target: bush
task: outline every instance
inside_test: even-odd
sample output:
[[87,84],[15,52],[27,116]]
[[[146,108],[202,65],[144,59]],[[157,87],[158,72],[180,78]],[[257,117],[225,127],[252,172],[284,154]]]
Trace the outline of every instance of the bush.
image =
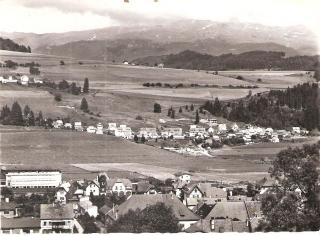
[[237,76],[236,79],[239,80],[243,80],[245,79],[241,76]]
[[56,93],[54,99],[56,100],[54,101],[60,102],[62,99],[62,97],[60,93]]
[[138,115],[138,117],[137,115],[135,119],[138,120],[143,120],[142,116]]

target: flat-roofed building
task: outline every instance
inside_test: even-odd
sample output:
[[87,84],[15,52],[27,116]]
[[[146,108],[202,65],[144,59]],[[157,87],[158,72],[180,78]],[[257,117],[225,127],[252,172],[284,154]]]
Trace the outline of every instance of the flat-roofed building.
[[26,170],[20,169],[22,170],[5,170],[6,182],[6,186],[12,188],[49,188],[58,187],[60,184],[62,180],[62,175],[61,171],[57,170],[51,170],[47,169],[39,170]]

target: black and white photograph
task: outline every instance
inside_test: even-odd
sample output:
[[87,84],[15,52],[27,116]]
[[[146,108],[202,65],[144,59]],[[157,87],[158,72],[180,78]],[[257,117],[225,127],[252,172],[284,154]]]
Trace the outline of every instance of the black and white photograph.
[[263,233],[308,232],[319,235],[320,227],[320,0],[0,0],[0,234],[42,234],[173,233]]

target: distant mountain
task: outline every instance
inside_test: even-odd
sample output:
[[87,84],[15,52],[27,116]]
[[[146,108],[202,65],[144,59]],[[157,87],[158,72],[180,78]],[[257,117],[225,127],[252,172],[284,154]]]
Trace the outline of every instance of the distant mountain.
[[28,46],[20,45],[9,39],[5,39],[0,37],[0,50],[16,51],[21,52],[26,52],[31,53],[31,48]]
[[[188,45],[193,42],[194,46],[189,48],[183,45],[183,49],[189,49],[201,52],[206,52],[215,55],[227,52],[224,50],[219,50],[219,47],[223,47],[225,42],[228,51],[234,49],[233,53],[241,53],[255,48],[246,48],[255,44],[259,46],[255,49],[260,49],[259,44],[264,43],[270,43],[276,45],[282,45],[287,48],[292,48],[300,55],[312,55],[317,53],[317,45],[316,36],[303,26],[287,27],[275,27],[256,24],[232,22],[225,23],[202,20],[185,20],[176,21],[166,21],[160,25],[138,26],[120,26],[98,29],[82,31],[61,33],[38,34],[28,33],[1,33],[2,37],[10,38],[21,44],[30,45],[37,52],[42,52],[43,48],[57,46],[80,41],[116,41],[120,39],[129,40],[149,40],[156,44],[167,45],[165,48],[177,46],[181,49],[183,44]],[[234,45],[238,44],[237,48],[231,48],[227,45]],[[216,45],[219,41],[220,45]],[[240,48],[239,44],[243,44]]]
[[246,69],[250,70],[259,69],[269,69],[292,70],[315,70],[317,62],[319,60],[319,56],[303,56],[285,57],[284,52],[264,51],[252,51],[239,54],[225,54],[218,56],[214,56],[207,54],[203,54],[193,51],[187,50],[180,53],[163,56],[154,56],[137,59],[132,61],[132,63],[152,66],[156,63],[164,63],[164,67],[183,69],[191,69],[195,70],[199,69],[204,70],[229,70]]
[[46,54],[71,57],[79,59],[89,59],[121,62],[124,60],[132,60],[143,57],[152,56],[157,56],[169,54],[175,54],[186,50],[190,50],[202,53],[207,53],[213,55],[217,55],[229,53],[237,54],[250,51],[259,50],[276,51],[285,52],[286,55],[291,56],[300,54],[296,50],[274,43],[249,43],[231,44],[224,41],[213,39],[197,40],[193,42],[175,42],[161,43],[143,39],[116,39],[114,40],[97,40],[72,42],[61,45],[41,47],[37,49],[38,52]]

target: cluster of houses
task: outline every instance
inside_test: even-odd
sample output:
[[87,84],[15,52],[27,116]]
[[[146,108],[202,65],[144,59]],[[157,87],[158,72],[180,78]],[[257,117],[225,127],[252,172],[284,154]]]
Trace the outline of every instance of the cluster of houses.
[[[270,142],[277,143],[281,141],[290,141],[296,138],[301,138],[309,132],[299,127],[294,127],[290,130],[275,130],[271,128],[264,128],[248,124],[240,127],[235,123],[228,125],[225,123],[220,123],[215,119],[201,119],[199,125],[190,124],[189,130],[185,131],[180,127],[166,127],[160,126],[159,128],[151,127],[142,127],[137,131],[133,131],[128,125],[117,125],[117,123],[108,123],[106,128],[100,122],[96,125],[83,126],[81,122],[77,121],[73,123],[67,122],[65,123],[61,120],[55,120],[52,127],[56,128],[73,129],[77,131],[85,131],[92,134],[107,134],[126,139],[131,140],[135,137],[142,138],[146,140],[156,140],[161,139],[165,140],[169,139],[173,139],[177,141],[186,139],[191,140],[200,140],[200,145],[189,144],[186,146],[172,147],[168,146],[163,148],[167,150],[176,152],[181,154],[198,156],[203,155],[211,156],[209,152],[213,142],[217,142],[222,143],[226,140],[241,140],[236,143],[239,144],[247,144],[245,145],[261,142]],[[207,147],[202,147],[204,143]]]
[[41,78],[35,77],[30,77],[26,75],[20,75],[22,76],[14,75],[2,75],[4,76],[0,76],[0,83],[5,84],[19,84],[23,85],[36,84],[43,84],[43,80]]
[[[160,202],[171,208],[181,227],[183,232],[254,232],[263,216],[261,210],[261,197],[271,189],[276,182],[269,179],[263,179],[259,189],[254,197],[249,197],[245,194],[240,195],[234,193],[236,188],[241,188],[245,191],[246,185],[234,185],[209,181],[194,181],[191,174],[187,172],[179,172],[175,174],[175,179],[171,179],[171,184],[160,187],[152,184],[146,179],[131,180],[126,178],[110,178],[106,172],[100,172],[95,179],[89,180],[63,181],[61,171],[53,169],[1,169],[1,189],[7,188],[12,190],[14,194],[12,198],[1,196],[0,212],[1,220],[0,233],[30,233],[75,232],[82,233],[85,229],[79,220],[79,216],[87,213],[90,217],[94,218],[96,226],[103,232],[108,232],[108,227],[129,211],[138,209],[143,210],[147,207]],[[50,189],[54,194],[53,203],[47,204],[40,204],[40,215],[25,216],[22,211],[22,205],[15,201],[16,195],[40,194],[45,195]],[[98,206],[92,201],[94,197],[110,195],[125,196],[125,200],[120,204],[106,204]]]

